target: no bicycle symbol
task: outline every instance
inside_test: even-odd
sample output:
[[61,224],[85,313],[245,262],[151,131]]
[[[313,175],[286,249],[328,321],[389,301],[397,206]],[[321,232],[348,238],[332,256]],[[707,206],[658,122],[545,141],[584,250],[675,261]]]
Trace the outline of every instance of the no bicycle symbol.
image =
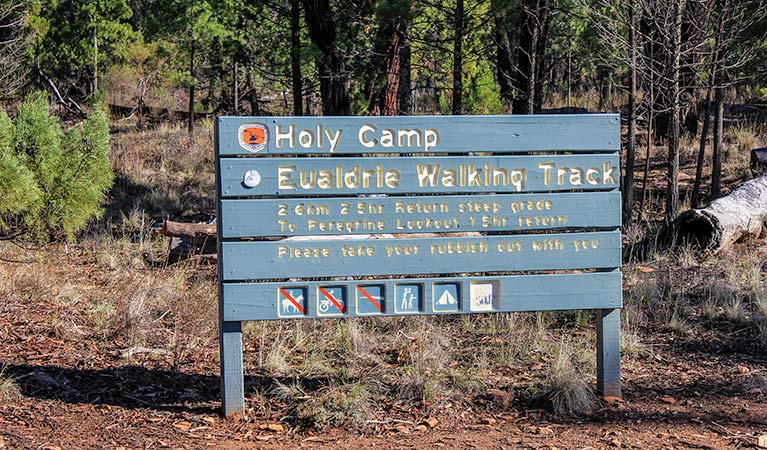
[[320,286],[318,289],[318,314],[322,316],[332,316],[343,315],[346,311],[347,298],[346,291],[346,287],[340,286]]

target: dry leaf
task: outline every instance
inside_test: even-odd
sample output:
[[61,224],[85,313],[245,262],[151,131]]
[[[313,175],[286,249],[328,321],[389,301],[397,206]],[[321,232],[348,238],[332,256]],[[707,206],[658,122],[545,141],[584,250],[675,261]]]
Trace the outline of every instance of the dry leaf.
[[551,427],[547,426],[543,426],[541,427],[536,427],[536,434],[554,434],[554,430]]
[[640,272],[647,273],[651,273],[655,271],[655,269],[651,267],[645,266],[637,266],[637,268]]
[[433,428],[437,426],[439,424],[439,420],[437,418],[433,417],[428,417],[430,418],[425,419],[425,423],[431,428]]
[[497,423],[497,420],[491,417],[485,417],[487,418],[482,418],[480,421],[481,424],[493,425]]
[[409,433],[409,430],[407,426],[403,424],[400,424],[394,427],[394,431],[401,433]]
[[416,428],[417,431],[425,431],[429,428],[427,426],[423,424],[419,424]]
[[757,437],[757,447],[762,448],[767,448],[767,435],[761,435]]
[[670,396],[665,396],[660,399],[663,403],[672,404],[676,403],[676,399]]
[[603,399],[607,404],[612,405],[621,403],[625,403],[625,402],[622,398],[614,396],[607,396],[603,397]]
[[211,424],[211,425],[215,423],[215,419],[211,417],[203,417],[202,420],[207,423]]
[[285,430],[284,426],[280,424],[268,424],[266,427],[268,430],[276,432],[284,432]]

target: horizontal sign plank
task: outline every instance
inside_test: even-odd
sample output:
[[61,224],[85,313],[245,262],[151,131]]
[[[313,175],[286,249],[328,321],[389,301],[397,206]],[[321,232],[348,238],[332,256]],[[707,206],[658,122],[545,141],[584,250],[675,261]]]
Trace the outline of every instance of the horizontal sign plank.
[[433,274],[520,271],[617,268],[621,263],[621,240],[619,231],[602,232],[524,235],[379,239],[356,239],[344,236],[334,239],[310,240],[293,238],[277,241],[243,242],[222,242],[222,273],[224,280],[273,279],[298,277],[353,276],[370,276],[396,274]]
[[378,117],[219,117],[217,123],[217,141],[218,153],[223,156],[246,155],[306,154],[427,153],[443,152],[452,153],[479,152],[515,153],[533,151],[615,151],[620,149],[619,114],[592,114],[592,115],[438,116]]
[[521,275],[492,277],[425,278],[343,281],[339,282],[327,281],[300,283],[223,283],[223,320],[228,321],[345,317],[393,316],[435,314],[456,314],[482,312],[505,312],[620,308],[622,304],[621,273],[617,271],[574,274]]
[[611,190],[619,187],[619,154],[606,154],[527,156],[464,157],[458,156],[451,157],[313,158],[277,158],[261,159],[227,158],[220,160],[221,192],[222,198],[266,195],[315,196],[365,194],[507,192],[538,192],[580,190]]
[[551,229],[619,227],[621,223],[620,210],[620,192],[597,192],[538,194],[475,195],[345,198],[234,200],[223,200],[221,206],[221,233],[224,238],[270,236],[288,236],[356,234],[537,230]]

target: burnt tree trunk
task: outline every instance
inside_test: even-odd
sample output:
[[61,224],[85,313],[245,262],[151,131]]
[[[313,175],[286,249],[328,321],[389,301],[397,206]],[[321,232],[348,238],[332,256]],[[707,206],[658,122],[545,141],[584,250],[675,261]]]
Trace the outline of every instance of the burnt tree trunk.
[[452,105],[452,114],[457,115],[462,114],[462,97],[463,93],[462,74],[463,55],[462,46],[464,31],[464,0],[456,0],[456,4],[454,25],[455,29],[453,45],[453,82]]
[[625,172],[623,190],[623,216],[622,220],[624,228],[630,226],[632,220],[633,202],[634,165],[635,161],[636,107],[637,77],[637,54],[635,30],[635,5],[634,0],[630,0],[628,5],[629,25],[630,69],[629,103],[628,108],[628,139],[626,151]]
[[700,189],[702,184],[703,172],[703,167],[705,159],[705,150],[710,128],[710,118],[712,102],[711,101],[711,94],[712,88],[707,89],[706,99],[705,116],[704,116],[702,132],[700,142],[699,152],[696,165],[696,173],[692,195],[691,204],[693,208],[698,208],[700,204]]
[[291,26],[291,47],[290,51],[291,65],[291,72],[293,96],[293,114],[296,116],[303,116],[303,106],[302,95],[303,87],[301,69],[300,46],[300,4],[299,0],[290,0]]
[[345,62],[338,50],[336,43],[336,25],[333,12],[328,0],[303,0],[306,21],[310,39],[315,44],[322,54],[319,63],[320,89],[323,115],[348,116],[351,112],[351,104],[349,96]]
[[680,99],[680,70],[681,48],[681,27],[683,4],[679,4],[685,0],[678,0],[674,6],[674,28],[672,36],[671,62],[672,66],[671,87],[669,94],[671,98],[670,111],[670,122],[668,152],[668,176],[666,207],[666,221],[670,223],[678,216],[679,196],[679,169],[680,125],[679,121]]

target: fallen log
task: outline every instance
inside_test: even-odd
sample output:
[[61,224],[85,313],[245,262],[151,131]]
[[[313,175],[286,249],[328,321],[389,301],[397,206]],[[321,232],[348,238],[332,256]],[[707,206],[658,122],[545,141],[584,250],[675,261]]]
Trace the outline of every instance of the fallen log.
[[216,224],[192,223],[185,223],[166,220],[160,230],[160,233],[171,238],[169,245],[168,257],[166,263],[171,264],[188,259],[193,258],[198,262],[211,262],[215,263],[217,252]]
[[216,233],[216,224],[192,223],[175,222],[175,221],[166,220],[163,225],[160,231],[163,235],[170,237],[184,237],[191,238],[198,237],[202,235],[206,235],[215,237]]
[[656,232],[631,247],[627,253],[629,259],[646,259],[655,250],[676,248],[683,245],[689,245],[702,256],[725,253],[735,242],[748,237],[757,237],[761,234],[765,218],[767,218],[767,174],[746,182],[726,196],[713,201],[710,205],[702,209],[692,209],[683,213],[672,223],[662,227]]

